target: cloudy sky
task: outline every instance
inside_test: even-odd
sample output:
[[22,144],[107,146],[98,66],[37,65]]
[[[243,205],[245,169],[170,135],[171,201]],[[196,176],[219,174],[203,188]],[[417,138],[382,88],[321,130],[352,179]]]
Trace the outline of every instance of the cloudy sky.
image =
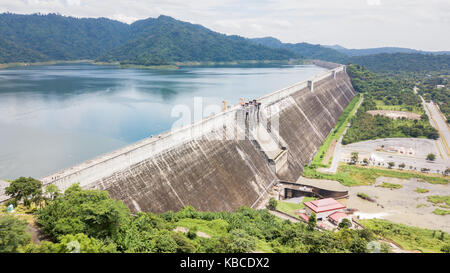
[[386,46],[398,46],[426,50],[450,50],[450,0],[244,0],[78,0],[0,0],[0,12],[29,13],[48,13],[53,12],[78,17],[105,17],[129,23],[143,18],[156,17],[161,14],[168,15],[181,20],[203,25],[211,29],[222,33],[253,37],[273,36],[285,42],[306,42],[332,45],[337,44],[350,48],[364,48]]

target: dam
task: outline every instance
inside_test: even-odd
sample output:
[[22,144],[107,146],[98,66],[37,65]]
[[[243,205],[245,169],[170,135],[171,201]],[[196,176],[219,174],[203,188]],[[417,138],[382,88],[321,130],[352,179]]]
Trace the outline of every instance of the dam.
[[[195,123],[154,136],[41,179],[44,185],[53,184],[64,190],[74,183],[79,183],[83,188],[104,190],[108,191],[111,197],[123,201],[132,212],[147,211],[158,213],[170,210],[176,211],[187,205],[206,211],[231,211],[244,205],[254,208],[278,181],[296,181],[301,174],[304,166],[310,162],[319,147],[334,127],[339,117],[355,94],[344,66],[339,66],[319,76],[238,105],[228,107],[223,111]],[[7,197],[0,194],[0,201],[4,201]]]

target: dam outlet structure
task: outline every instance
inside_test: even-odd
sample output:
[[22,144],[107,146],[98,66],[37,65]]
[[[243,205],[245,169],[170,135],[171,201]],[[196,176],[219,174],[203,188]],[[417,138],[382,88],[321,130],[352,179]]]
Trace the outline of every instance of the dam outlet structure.
[[[104,190],[108,191],[111,197],[123,201],[133,213],[141,211],[159,213],[170,210],[177,211],[188,205],[203,211],[232,211],[241,206],[256,207],[267,195],[269,190],[280,181],[296,181],[302,173],[304,166],[310,162],[320,146],[334,127],[338,119],[355,94],[344,66],[338,66],[317,77],[297,83],[259,98],[233,106],[224,107],[223,111],[194,123],[154,136],[40,179],[44,185],[55,184],[63,191],[75,183],[79,183],[82,188]],[[0,203],[8,198],[5,194],[0,193]]]

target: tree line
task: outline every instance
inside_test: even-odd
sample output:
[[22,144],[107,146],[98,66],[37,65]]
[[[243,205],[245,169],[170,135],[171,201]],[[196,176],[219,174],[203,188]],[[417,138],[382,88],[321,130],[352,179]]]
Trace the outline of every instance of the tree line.
[[[160,214],[139,212],[133,216],[123,202],[111,199],[106,191],[94,190],[82,190],[78,184],[74,184],[62,193],[54,187],[50,189],[43,188],[41,182],[32,178],[21,178],[11,182],[6,192],[12,197],[11,204],[20,204],[34,208],[33,216],[39,228],[47,239],[35,244],[30,241],[30,234],[26,231],[27,223],[10,213],[2,212],[0,218],[0,252],[51,253],[60,253],[77,251],[84,252],[117,252],[186,253],[200,252],[205,253],[246,253],[254,251],[277,252],[367,252],[366,244],[376,238],[370,230],[351,230],[343,224],[338,232],[315,230],[311,223],[294,223],[277,218],[265,210],[258,210],[242,207],[234,212],[202,212],[188,206],[177,212],[170,211]],[[208,236],[202,236],[198,231],[205,227],[210,230]],[[179,226],[190,228],[187,232],[176,231]]]

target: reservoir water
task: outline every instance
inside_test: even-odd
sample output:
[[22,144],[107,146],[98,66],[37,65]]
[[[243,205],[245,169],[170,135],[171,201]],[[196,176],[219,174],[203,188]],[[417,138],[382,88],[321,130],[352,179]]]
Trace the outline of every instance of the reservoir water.
[[[32,66],[0,70],[0,179],[14,179],[20,176],[31,176],[39,178],[142,139],[171,129],[174,123],[181,118],[175,109],[191,109],[193,121],[211,113],[211,109],[220,109],[224,100],[230,105],[236,105],[241,97],[247,100],[254,99],[271,92],[322,73],[325,69],[312,65],[213,67],[192,67],[169,70],[121,69],[110,66],[98,66],[87,64],[71,65]],[[196,109],[201,105],[200,117],[194,113],[194,100]]]

